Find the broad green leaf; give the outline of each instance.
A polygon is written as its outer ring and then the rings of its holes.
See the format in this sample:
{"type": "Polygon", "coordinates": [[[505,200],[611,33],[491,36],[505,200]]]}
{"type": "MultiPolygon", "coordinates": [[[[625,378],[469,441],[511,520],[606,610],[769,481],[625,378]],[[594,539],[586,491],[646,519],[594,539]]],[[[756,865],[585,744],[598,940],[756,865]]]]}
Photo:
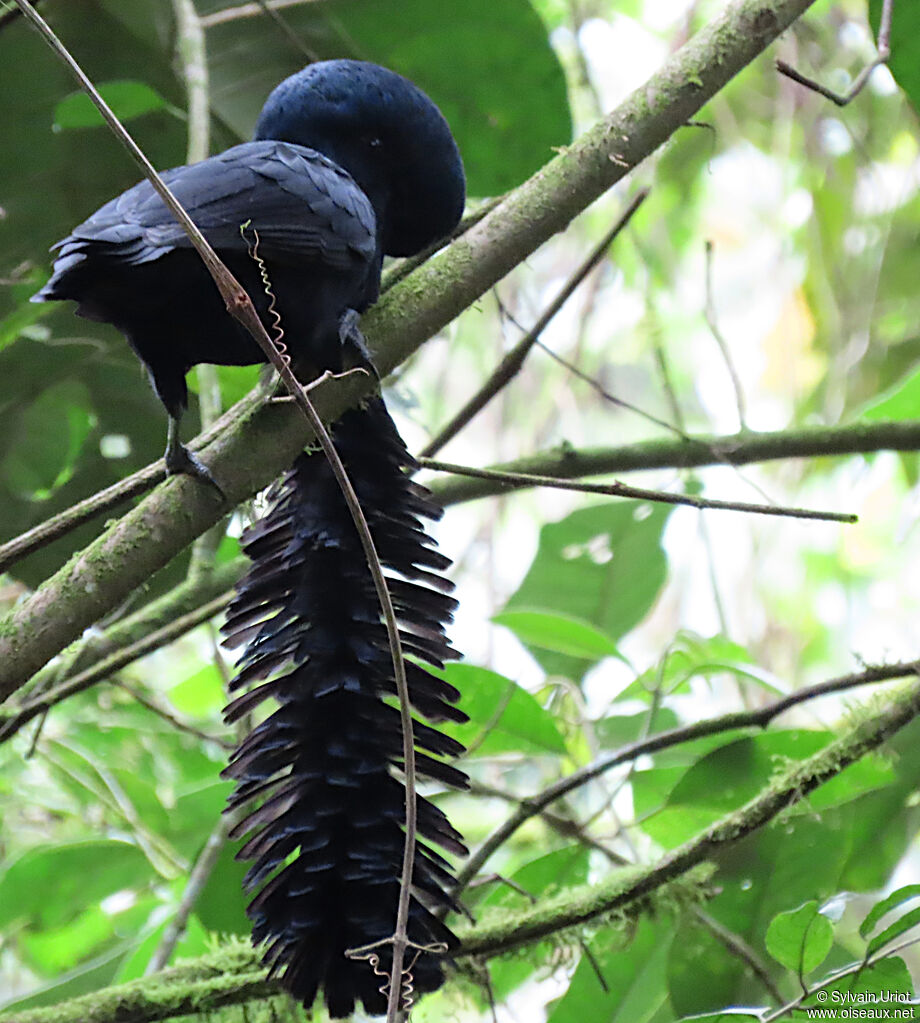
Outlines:
{"type": "Polygon", "coordinates": [[[901,1018],[911,1019],[915,1013],[914,987],[911,975],[905,963],[899,956],[889,956],[874,964],[854,972],[827,986],[824,990],[825,997],[820,1000],[816,997],[809,998],[804,1005],[836,1008],[839,1019],[841,1007],[848,1006],[852,1009],[854,1005],[865,1010],[873,1009],[878,1014],[873,1018],[884,1018],[884,1007],[897,1007],[907,1014],[901,1018]]]}
{"type": "MultiPolygon", "coordinates": [[[[636,741],[644,734],[649,722],[649,711],[633,714],[612,714],[594,723],[594,735],[601,748],[606,750],[615,749],[636,741]]],[[[657,708],[654,718],[654,733],[666,731],[678,727],[679,721],[676,713],[668,707],[657,708]]]]}
{"type": "MultiPolygon", "coordinates": [[[[351,56],[380,63],[409,77],[427,92],[441,108],[457,138],[466,168],[471,196],[499,194],[519,183],[550,159],[554,148],[572,141],[565,79],[542,22],[528,0],[443,0],[435,5],[425,0],[406,0],[387,4],[383,14],[379,0],[322,0],[286,8],[283,15],[292,30],[319,58],[351,56]]],[[[251,14],[209,26],[208,41],[213,110],[242,137],[248,137],[264,99],[281,78],[301,68],[305,58],[279,34],[277,26],[254,7],[251,14]]]]}
{"type": "Polygon", "coordinates": [[[626,940],[621,932],[602,929],[589,943],[594,963],[583,955],[565,993],[549,1014],[548,1023],[649,1023],[666,1002],[667,996],[664,975],[668,953],[673,935],[673,921],[661,917],[653,921],[646,918],[640,920],[632,937],[626,940]]]}
{"type": "MultiPolygon", "coordinates": [[[[908,902],[920,898],[920,885],[912,884],[898,889],[877,903],[865,918],[860,926],[859,931],[864,938],[868,937],[883,917],[908,902]]],[[[920,905],[903,914],[869,941],[867,955],[871,955],[900,935],[920,924],[920,905]]]]}
{"type": "Polygon", "coordinates": [[[444,729],[466,745],[476,743],[476,752],[485,755],[513,751],[562,754],[566,752],[566,745],[552,715],[541,707],[534,697],[511,680],[487,669],[465,664],[452,664],[445,668],[443,676],[463,693],[463,709],[471,719],[464,725],[450,725],[444,729]]]}
{"type": "Polygon", "coordinates": [[[675,1013],[682,1016],[689,1016],[694,1013],[708,1013],[736,1003],[739,992],[739,973],[743,973],[743,967],[735,956],[727,954],[725,945],[693,915],[685,914],[678,923],[669,953],[666,973],[669,1002],[675,1013]]]}
{"type": "Polygon", "coordinates": [[[771,922],[767,930],[765,941],[767,950],[773,958],[802,978],[818,967],[826,958],[833,944],[833,926],[819,911],[817,901],[813,900],[796,909],[778,914],[771,922]]]}
{"type": "Polygon", "coordinates": [[[800,730],[760,734],[726,743],[697,761],[674,786],[662,811],[644,822],[643,829],[666,848],[674,848],[719,818],[741,806],[760,792],[768,783],[783,759],[802,759],[816,752],[832,739],[831,733],[800,730]]]}
{"type": "Polygon", "coordinates": [[[524,643],[538,648],[594,661],[604,657],[616,655],[616,647],[604,634],[589,624],[567,615],[533,611],[506,611],[492,617],[493,621],[510,629],[524,643]]]}
{"type": "MultiPolygon", "coordinates": [[[[607,637],[612,645],[641,621],[651,608],[664,582],[667,564],[659,542],[669,511],[663,507],[611,502],[578,510],[559,522],[546,524],[541,530],[538,552],[522,584],[506,605],[505,611],[558,611],[591,625],[607,637]]],[[[597,656],[587,659],[544,651],[531,645],[535,656],[547,671],[578,679],[597,656]]]]}
{"type": "Polygon", "coordinates": [[[118,972],[120,964],[131,948],[131,942],[125,942],[116,948],[105,953],[61,976],[55,982],[41,987],[29,995],[6,1002],[0,1002],[0,1010],[7,1012],[14,1009],[23,1010],[58,1004],[81,995],[102,989],[113,982],[118,972]]]}
{"type": "Polygon", "coordinates": [[[210,663],[168,690],[168,698],[175,708],[184,714],[201,717],[218,710],[226,701],[222,679],[216,667],[210,663]]]}
{"type": "Polygon", "coordinates": [[[111,916],[102,911],[98,904],[94,904],[59,927],[24,932],[19,941],[26,963],[44,977],[52,977],[73,968],[80,962],[97,952],[99,948],[112,940],[114,936],[114,923],[111,916]]]}
{"type": "Polygon", "coordinates": [[[890,894],[876,903],[860,924],[859,933],[864,939],[869,936],[883,916],[910,900],[920,897],[920,883],[900,887],[890,894]]]}
{"type": "MultiPolygon", "coordinates": [[[[909,99],[915,110],[920,113],[920,8],[914,3],[894,3],[892,9],[891,35],[890,44],[891,53],[887,63],[892,74],[909,99]]],[[[869,12],[871,24],[877,37],[883,0],[869,0],[869,12]]]]}
{"type": "Polygon", "coordinates": [[[920,416],[920,370],[917,370],[863,407],[860,418],[869,421],[892,421],[913,420],[920,416]]]}
{"type": "Polygon", "coordinates": [[[38,398],[24,409],[14,429],[12,441],[0,468],[0,473],[7,478],[11,487],[19,496],[33,501],[45,499],[70,479],[75,469],[75,463],[93,426],[89,393],[80,383],[72,381],[58,383],[44,390],[38,398]]]}
{"type": "MultiPolygon", "coordinates": [[[[168,109],[174,110],[161,94],[145,82],[134,80],[120,80],[95,83],[100,94],[121,122],[128,122],[153,111],[168,109]]],[[[95,127],[105,123],[95,105],[84,91],[75,91],[64,97],[54,108],[53,121],[55,130],[95,127]]]]}
{"type": "Polygon", "coordinates": [[[251,931],[252,925],[244,911],[249,899],[244,891],[242,882],[249,864],[236,860],[235,856],[243,841],[227,841],[222,848],[217,861],[196,903],[196,912],[203,927],[212,932],[248,935],[251,931]]]}
{"type": "Polygon", "coordinates": [[[151,871],[145,856],[135,845],[120,840],[96,840],[34,848],[12,863],[0,879],[0,926],[5,928],[17,921],[27,921],[39,928],[60,927],[73,918],[75,913],[117,891],[147,884],[151,878],[151,871]]]}
{"type": "Polygon", "coordinates": [[[479,903],[480,907],[503,905],[518,906],[525,897],[518,888],[534,898],[550,895],[562,888],[588,883],[589,851],[585,846],[572,845],[546,854],[528,862],[514,872],[510,879],[514,882],[515,888],[496,881],[488,895],[479,903]]]}

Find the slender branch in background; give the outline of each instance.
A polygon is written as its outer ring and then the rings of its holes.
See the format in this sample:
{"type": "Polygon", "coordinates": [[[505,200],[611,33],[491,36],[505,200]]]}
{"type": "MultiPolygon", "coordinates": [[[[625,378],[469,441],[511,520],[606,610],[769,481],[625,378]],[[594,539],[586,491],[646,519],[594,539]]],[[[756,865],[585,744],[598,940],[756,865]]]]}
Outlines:
{"type": "MultiPolygon", "coordinates": [[[[6,571],[19,560],[61,538],[92,519],[106,514],[132,498],[141,496],[167,478],[165,459],[160,459],[50,518],[24,533],[0,545],[0,572],[6,571]]],[[[257,389],[245,396],[230,409],[208,430],[194,439],[187,447],[195,452],[199,451],[262,403],[263,397],[257,389]]]]}
{"type": "Polygon", "coordinates": [[[139,689],[115,678],[114,685],[128,693],[136,702],[167,722],[178,731],[187,733],[207,742],[211,742],[229,751],[235,748],[235,743],[223,737],[209,734],[182,720],[166,708],[157,704],[146,696],[139,689]]]}
{"type": "MultiPolygon", "coordinates": [[[[205,34],[192,0],[172,0],[177,32],[176,48],[187,95],[187,145],[186,162],[190,164],[204,160],[210,155],[210,119],[209,82],[205,34]]],[[[218,370],[214,365],[202,364],[197,367],[198,395],[201,430],[207,430],[217,422],[223,412],[218,370]]],[[[191,577],[213,568],[217,549],[225,533],[226,520],[222,520],[198,538],[193,545],[188,572],[191,577]]]]}
{"type": "MultiPolygon", "coordinates": [[[[599,381],[582,370],[573,362],[560,355],[539,339],[534,339],[534,346],[543,352],[573,375],[591,386],[603,399],[616,407],[635,414],[648,422],[661,427],[670,433],[685,440],[690,439],[680,426],[676,426],[615,395],[604,387],[599,381]]],[[[500,310],[503,317],[507,319],[524,334],[528,333],[512,313],[499,301],[500,310]]]]}
{"type": "Polygon", "coordinates": [[[739,428],[742,433],[747,430],[745,401],[741,381],[733,361],[728,344],[718,325],[714,299],[713,272],[713,243],[708,239],[705,244],[705,291],[704,318],[718,346],[733,386],[739,423],[739,428]]]}
{"type": "Polygon", "coordinates": [[[191,871],[180,901],[144,971],[146,975],[157,973],[167,965],[187,926],[189,917],[217,864],[220,854],[226,843],[230,832],[245,815],[245,810],[238,808],[220,815],[191,871]]]}
{"type": "Polygon", "coordinates": [[[490,480],[500,483],[517,484],[599,494],[676,505],[685,505],[701,510],[728,510],[756,514],[814,520],[839,522],[851,524],[859,520],[856,515],[847,513],[827,512],[778,506],[724,501],[683,494],[674,494],[630,486],[621,483],[603,484],[581,483],[554,477],[498,471],[458,465],[421,457],[417,460],[423,468],[465,476],[490,480]]]}
{"type": "MultiPolygon", "coordinates": [[[[554,813],[544,808],[539,814],[546,824],[563,837],[571,839],[598,852],[611,862],[618,866],[628,865],[628,861],[586,832],[583,826],[574,819],[554,813]]],[[[497,798],[520,807],[525,801],[511,792],[471,779],[469,790],[472,794],[492,798],[497,798]]]]}
{"type": "Polygon", "coordinates": [[[505,356],[483,385],[420,452],[423,457],[430,457],[440,450],[484,408],[520,371],[527,356],[541,334],[577,288],[606,255],[611,244],[627,225],[649,194],[646,187],[638,192],[615,223],[565,283],[557,296],[550,304],[531,329],[505,356]]]}
{"type": "MultiPolygon", "coordinates": [[[[711,540],[707,516],[699,516],[696,525],[704,546],[714,604],[722,634],[729,635],[728,620],[717,577],[716,568],[715,550],[711,540]]],[[[685,436],[685,420],[673,383],[667,354],[656,330],[653,347],[656,363],[671,410],[672,418],[685,436]]],[[[754,488],[768,504],[775,504],[759,486],[753,484],[754,488]]],[[[736,467],[736,473],[749,485],[752,485],[736,467]]],[[[689,479],[698,481],[698,477],[691,475],[689,479]]]]}
{"type": "MultiPolygon", "coordinates": [[[[872,453],[884,450],[907,452],[920,451],[920,421],[860,423],[828,427],[809,427],[797,430],[710,436],[688,436],[685,441],[655,440],[618,447],[588,449],[558,448],[492,467],[497,470],[524,475],[551,475],[561,480],[624,471],[699,467],[724,464],[737,466],[780,459],[833,456],[872,453]]],[[[144,492],[165,479],[165,463],[161,459],[124,480],[75,505],[0,546],[0,573],[30,554],[129,499],[144,492]]],[[[446,506],[531,487],[530,483],[456,477],[432,481],[429,485],[442,505],[446,506]]],[[[253,391],[228,411],[214,427],[190,445],[196,451],[263,402],[261,396],[253,391]]]]}
{"type": "MultiPolygon", "coordinates": [[[[692,467],[728,461],[735,465],[791,457],[845,455],[883,450],[920,451],[920,422],[859,424],[834,428],[813,428],[787,433],[733,435],[719,438],[699,438],[684,444],[667,441],[655,441],[615,448],[580,451],[568,449],[548,452],[495,468],[502,472],[512,472],[514,481],[451,476],[434,480],[430,486],[440,504],[447,506],[532,486],[522,481],[529,475],[551,473],[558,479],[638,469],[692,467]]],[[[216,598],[236,581],[248,563],[243,556],[218,568],[219,576],[212,585],[201,579],[184,586],[107,630],[101,638],[93,633],[79,643],[81,670],[92,666],[101,656],[119,652],[128,644],[136,644],[154,630],[216,598]]],[[[34,676],[34,687],[37,692],[65,682],[57,665],[45,667],[34,676]]],[[[137,644],[134,655],[118,665],[122,667],[148,650],[137,644]]],[[[96,675],[83,689],[105,677],[105,672],[96,675]]],[[[60,699],[66,698],[68,690],[61,690],[60,699]]],[[[199,622],[189,619],[189,629],[199,622]]],[[[57,518],[67,519],[68,511],[57,518]]],[[[0,732],[5,727],[0,717],[0,732]]]]}
{"type": "Polygon", "coordinates": [[[531,944],[563,929],[584,924],[634,903],[678,878],[706,860],[766,825],[784,810],[806,798],[811,792],[875,749],[920,715],[920,680],[916,679],[896,694],[877,712],[861,718],[817,753],[786,768],[763,791],[735,811],[723,817],[669,853],[651,868],[632,868],[613,873],[608,880],[576,890],[571,889],[511,918],[485,922],[470,931],[457,930],[462,944],[461,955],[489,955],[531,944]]]}
{"type": "Polygon", "coordinates": [[[309,63],[315,62],[321,59],[320,55],[306,45],[286,20],[275,7],[268,3],[268,0],[256,0],[260,9],[273,23],[277,27],[281,34],[301,56],[305,57],[309,63]]]}
{"type": "Polygon", "coordinates": [[[509,839],[520,826],[556,800],[619,765],[632,762],[638,757],[706,736],[746,728],[765,728],[779,715],[794,706],[827,694],[845,691],[862,685],[915,676],[920,668],[920,662],[914,661],[867,668],[860,672],[835,678],[816,685],[801,689],[756,710],[736,712],[662,732],[643,740],[628,744],[615,753],[605,756],[555,783],[540,793],[522,801],[519,809],[492,833],[472,855],[458,874],[456,893],[460,892],[479,871],[495,851],[509,839]]]}
{"type": "Polygon", "coordinates": [[[444,506],[529,488],[532,484],[520,478],[534,475],[565,479],[638,470],[687,468],[726,464],[736,466],[783,459],[871,453],[883,450],[920,451],[920,420],[903,422],[857,423],[835,427],[809,427],[796,430],[714,436],[697,436],[687,441],[655,440],[619,447],[575,449],[565,445],[516,460],[491,467],[493,471],[510,474],[507,480],[476,478],[437,479],[428,485],[444,506]]]}
{"type": "Polygon", "coordinates": [[[784,1000],[783,996],[772,980],[767,966],[755,950],[739,935],[732,931],[697,905],[690,910],[693,916],[732,954],[743,962],[777,1004],[782,1004],[784,1000]]]}
{"type": "Polygon", "coordinates": [[[776,69],[783,75],[830,100],[839,107],[843,107],[850,103],[864,88],[874,70],[879,66],[886,63],[890,56],[890,39],[893,4],[894,0],[882,0],[882,6],[878,33],[876,58],[863,68],[848,91],[843,94],[839,94],[797,71],[782,59],[775,62],[776,69]]]}
{"type": "Polygon", "coordinates": [[[33,718],[48,711],[52,707],[100,682],[139,658],[171,643],[182,635],[224,610],[234,592],[230,590],[221,596],[190,613],[126,646],[31,700],[5,718],[0,717],[0,744],[9,739],[33,718]]]}

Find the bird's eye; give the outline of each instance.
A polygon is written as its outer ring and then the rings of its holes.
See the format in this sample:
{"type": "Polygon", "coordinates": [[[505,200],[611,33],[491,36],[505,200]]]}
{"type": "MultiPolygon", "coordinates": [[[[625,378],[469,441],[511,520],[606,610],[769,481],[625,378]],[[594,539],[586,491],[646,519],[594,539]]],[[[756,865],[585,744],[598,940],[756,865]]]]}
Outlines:
{"type": "Polygon", "coordinates": [[[367,140],[367,144],[372,148],[379,147],[382,145],[382,140],[378,137],[372,137],[367,140]]]}

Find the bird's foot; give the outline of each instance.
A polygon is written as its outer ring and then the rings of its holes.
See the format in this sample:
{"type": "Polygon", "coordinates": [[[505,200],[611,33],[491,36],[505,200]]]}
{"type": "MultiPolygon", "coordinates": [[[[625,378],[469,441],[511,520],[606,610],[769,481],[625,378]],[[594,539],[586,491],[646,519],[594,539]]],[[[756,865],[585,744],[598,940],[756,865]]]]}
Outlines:
{"type": "Polygon", "coordinates": [[[355,309],[347,308],[339,320],[339,339],[344,349],[350,350],[353,356],[357,356],[356,361],[359,367],[373,374],[374,378],[379,378],[372,356],[365,339],[359,327],[360,315],[355,309]]]}
{"type": "Polygon", "coordinates": [[[226,495],[209,469],[198,457],[181,444],[168,445],[165,455],[166,466],[168,475],[187,475],[210,487],[218,494],[222,501],[227,502],[226,495]]]}

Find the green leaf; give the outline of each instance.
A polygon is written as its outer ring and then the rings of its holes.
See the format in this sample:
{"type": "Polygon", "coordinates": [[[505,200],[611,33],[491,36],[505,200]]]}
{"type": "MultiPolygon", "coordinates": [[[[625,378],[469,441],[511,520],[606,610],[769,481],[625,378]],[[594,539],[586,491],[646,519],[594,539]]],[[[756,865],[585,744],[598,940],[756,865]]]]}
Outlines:
{"type": "Polygon", "coordinates": [[[649,1023],[666,1003],[667,995],[664,980],[664,971],[673,934],[673,921],[664,919],[642,919],[637,925],[635,933],[625,946],[623,936],[610,929],[601,930],[589,943],[594,961],[583,955],[565,994],[548,1015],[548,1023],[649,1023]]]}
{"type": "MultiPolygon", "coordinates": [[[[633,714],[611,714],[595,723],[594,727],[595,737],[600,747],[605,750],[616,749],[636,741],[645,734],[649,721],[649,710],[633,714]]],[[[654,733],[670,730],[677,727],[680,719],[673,710],[667,707],[663,707],[656,710],[654,717],[654,733]]]]}
{"type": "Polygon", "coordinates": [[[903,960],[897,956],[889,956],[872,965],[832,983],[824,989],[826,996],[821,1002],[815,996],[807,1000],[805,1006],[840,1007],[847,1003],[851,1006],[861,1000],[865,1003],[864,1008],[872,1008],[880,1013],[874,1018],[884,1018],[881,1012],[887,1006],[897,1006],[908,1014],[903,1018],[911,1019],[914,1002],[914,985],[910,974],[903,960]]]}
{"type": "MultiPolygon", "coordinates": [[[[577,621],[593,626],[614,644],[643,619],[653,605],[665,580],[666,562],[660,539],[670,509],[630,503],[607,503],[578,510],[560,521],[542,527],[537,554],[522,584],[506,605],[505,611],[561,611],[577,621]]],[[[545,651],[529,644],[546,671],[578,679],[597,657],[578,657],[545,651]]]]}
{"type": "Polygon", "coordinates": [[[63,926],[24,933],[20,939],[25,962],[45,977],[71,969],[97,951],[114,937],[113,919],[97,905],[93,905],[67,922],[63,926]]]}
{"type": "Polygon", "coordinates": [[[920,883],[901,887],[876,903],[860,924],[859,933],[863,938],[867,938],[882,917],[905,902],[920,896],[920,883]]]}
{"type": "Polygon", "coordinates": [[[112,983],[118,972],[120,964],[131,947],[131,942],[126,942],[118,947],[103,954],[63,975],[53,983],[44,986],[24,997],[7,1002],[0,1002],[0,1010],[6,1012],[14,1009],[23,1010],[58,1004],[81,995],[102,989],[112,983]]]}
{"type": "Polygon", "coordinates": [[[609,638],[589,624],[567,615],[532,611],[506,611],[494,616],[492,621],[510,628],[523,643],[543,649],[595,661],[607,656],[616,655],[616,648],[609,638]]]}
{"type": "Polygon", "coordinates": [[[44,500],[69,480],[74,471],[76,461],[93,425],[89,395],[85,387],[74,380],[55,384],[44,390],[38,398],[24,409],[16,424],[11,444],[0,468],[12,489],[28,500],[44,500]]]}
{"type": "Polygon", "coordinates": [[[819,911],[817,900],[812,900],[796,909],[778,914],[771,922],[766,933],[766,948],[772,957],[802,978],[818,967],[826,958],[833,944],[833,926],[819,911]]]}
{"type": "MultiPolygon", "coordinates": [[[[100,94],[121,122],[127,122],[157,110],[172,109],[163,96],[145,82],[133,80],[119,80],[95,83],[100,94]]],[[[76,91],[63,98],[54,108],[53,125],[56,131],[100,126],[106,122],[86,92],[76,91]]]]}
{"type": "Polygon", "coordinates": [[[517,906],[528,898],[518,888],[534,899],[547,896],[563,888],[588,883],[589,851],[585,846],[571,845],[546,854],[528,862],[513,873],[510,878],[517,888],[496,881],[494,887],[478,905],[482,907],[502,905],[517,906]]]}
{"type": "MultiPolygon", "coordinates": [[[[552,155],[554,148],[571,142],[571,125],[565,79],[542,22],[529,0],[440,0],[409,0],[388,4],[382,17],[379,0],[341,0],[335,4],[315,3],[287,7],[283,16],[293,31],[319,58],[351,56],[380,63],[409,77],[425,90],[440,107],[451,126],[464,159],[471,196],[501,194],[540,168],[552,155]]],[[[303,56],[286,42],[271,21],[255,9],[252,15],[209,26],[208,45],[213,110],[242,137],[248,137],[263,101],[279,80],[302,67],[303,56]]]]}
{"type": "Polygon", "coordinates": [[[90,841],[41,847],[29,851],[13,863],[0,878],[0,926],[5,928],[17,921],[26,921],[42,929],[63,926],[81,909],[98,902],[114,892],[148,883],[152,872],[143,853],[134,845],[124,841],[99,839],[90,841]]]}
{"type": "MultiPolygon", "coordinates": [[[[882,918],[905,903],[920,897],[920,884],[913,884],[899,888],[883,899],[876,903],[860,925],[859,934],[866,939],[882,918]]],[[[920,905],[904,914],[869,941],[866,955],[871,955],[896,937],[920,923],[920,905]]]]}
{"type": "Polygon", "coordinates": [[[863,407],[859,418],[869,421],[899,421],[916,419],[920,413],[920,368],[907,376],[885,392],[879,395],[863,407]]]}
{"type": "Polygon", "coordinates": [[[223,690],[223,683],[219,672],[213,664],[207,664],[199,670],[170,688],[167,693],[169,700],[179,712],[197,717],[203,717],[223,706],[226,700],[223,690]]]}
{"type": "Polygon", "coordinates": [[[443,676],[463,693],[463,709],[471,719],[464,725],[450,725],[443,729],[468,746],[476,742],[476,752],[485,755],[514,751],[534,753],[564,754],[567,747],[552,715],[541,707],[534,697],[511,680],[487,669],[465,664],[451,664],[444,669],[443,676]]]}
{"type": "MultiPolygon", "coordinates": [[[[909,99],[915,110],[920,112],[920,7],[915,3],[893,3],[890,45],[891,52],[887,64],[892,74],[909,99]]],[[[883,0],[869,0],[869,18],[877,39],[883,0]]]]}
{"type": "Polygon", "coordinates": [[[243,878],[249,865],[234,858],[242,844],[242,840],[225,842],[216,863],[196,903],[196,912],[203,927],[212,932],[248,935],[253,927],[245,913],[245,907],[248,900],[244,893],[243,878]]]}
{"type": "Polygon", "coordinates": [[[680,779],[669,793],[665,806],[660,812],[643,823],[643,829],[665,848],[672,848],[687,840],[722,816],[738,808],[756,795],[768,784],[778,765],[787,759],[803,759],[818,751],[832,739],[832,733],[802,730],[788,730],[755,735],[725,743],[699,759],[680,779]]]}

